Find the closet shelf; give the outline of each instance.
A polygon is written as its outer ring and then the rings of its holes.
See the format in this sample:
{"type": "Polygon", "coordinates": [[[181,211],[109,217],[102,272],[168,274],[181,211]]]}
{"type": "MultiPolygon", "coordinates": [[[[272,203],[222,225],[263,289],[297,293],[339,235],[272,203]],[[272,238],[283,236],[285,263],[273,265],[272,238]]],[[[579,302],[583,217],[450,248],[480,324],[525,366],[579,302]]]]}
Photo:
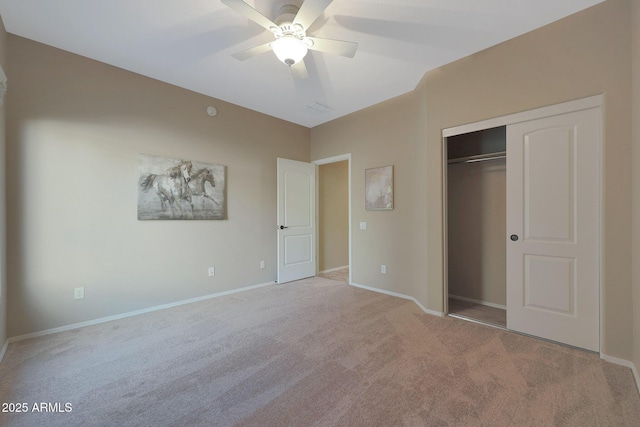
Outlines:
{"type": "Polygon", "coordinates": [[[499,152],[489,153],[465,157],[458,158],[448,159],[448,164],[459,163],[468,163],[484,161],[499,159],[506,158],[506,151],[499,152]]]}

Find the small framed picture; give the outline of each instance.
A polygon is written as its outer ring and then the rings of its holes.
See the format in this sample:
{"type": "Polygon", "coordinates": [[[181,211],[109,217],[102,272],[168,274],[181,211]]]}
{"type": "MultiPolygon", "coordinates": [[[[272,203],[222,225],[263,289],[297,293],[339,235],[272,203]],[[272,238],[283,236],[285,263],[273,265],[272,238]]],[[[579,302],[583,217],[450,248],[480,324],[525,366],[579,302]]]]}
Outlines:
{"type": "Polygon", "coordinates": [[[393,191],[393,165],[389,166],[366,169],[365,172],[365,210],[392,210],[394,202],[393,191]]]}

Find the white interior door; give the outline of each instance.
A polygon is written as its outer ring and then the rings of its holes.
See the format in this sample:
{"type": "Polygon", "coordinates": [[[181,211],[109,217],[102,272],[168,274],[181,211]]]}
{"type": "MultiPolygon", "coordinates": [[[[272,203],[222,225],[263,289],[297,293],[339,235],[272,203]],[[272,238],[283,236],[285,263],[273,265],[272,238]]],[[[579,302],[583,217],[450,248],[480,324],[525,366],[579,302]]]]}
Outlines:
{"type": "Polygon", "coordinates": [[[599,158],[601,111],[597,108],[585,110],[507,126],[507,327],[506,328],[599,352],[599,248],[600,162],[599,158]]]}
{"type": "Polygon", "coordinates": [[[315,165],[286,159],[277,158],[277,199],[278,210],[277,214],[278,226],[278,283],[284,283],[316,275],[315,212],[316,189],[315,178],[315,165]]]}

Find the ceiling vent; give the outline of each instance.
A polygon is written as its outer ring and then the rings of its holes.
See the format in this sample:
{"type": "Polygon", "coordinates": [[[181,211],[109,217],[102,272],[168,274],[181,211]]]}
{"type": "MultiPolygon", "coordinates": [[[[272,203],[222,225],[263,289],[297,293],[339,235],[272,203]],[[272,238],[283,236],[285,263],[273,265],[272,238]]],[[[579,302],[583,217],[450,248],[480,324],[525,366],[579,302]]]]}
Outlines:
{"type": "Polygon", "coordinates": [[[311,103],[306,105],[304,108],[305,111],[311,114],[323,114],[333,110],[331,107],[325,105],[318,102],[313,102],[311,103]]]}

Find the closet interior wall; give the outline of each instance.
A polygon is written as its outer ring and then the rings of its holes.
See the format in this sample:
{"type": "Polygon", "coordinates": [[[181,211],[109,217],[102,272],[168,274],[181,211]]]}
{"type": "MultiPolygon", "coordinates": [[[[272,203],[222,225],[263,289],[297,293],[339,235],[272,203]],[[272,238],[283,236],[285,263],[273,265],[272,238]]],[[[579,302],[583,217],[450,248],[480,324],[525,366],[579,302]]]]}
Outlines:
{"type": "Polygon", "coordinates": [[[458,298],[506,309],[506,126],[446,138],[447,140],[447,179],[448,263],[448,286],[449,298],[458,298]]]}

